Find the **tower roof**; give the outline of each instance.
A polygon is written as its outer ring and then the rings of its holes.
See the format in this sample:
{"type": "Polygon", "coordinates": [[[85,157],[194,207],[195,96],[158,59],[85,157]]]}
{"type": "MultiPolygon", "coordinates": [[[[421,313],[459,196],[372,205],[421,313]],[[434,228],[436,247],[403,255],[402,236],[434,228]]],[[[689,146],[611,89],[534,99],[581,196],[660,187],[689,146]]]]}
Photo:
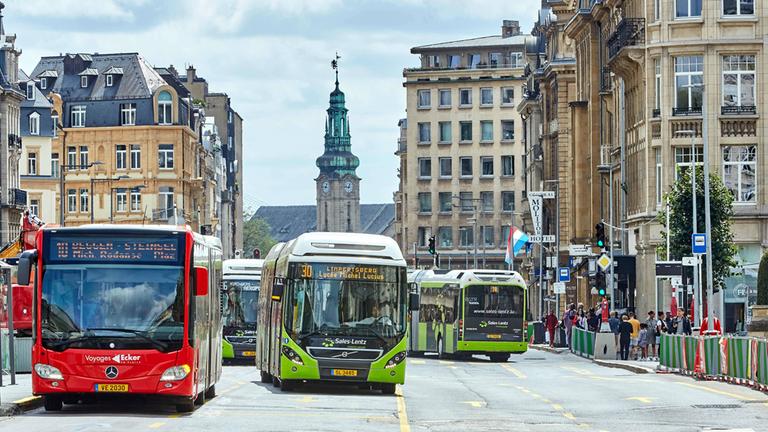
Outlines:
{"type": "Polygon", "coordinates": [[[351,151],[351,138],[348,117],[348,110],[345,105],[345,95],[339,86],[337,57],[332,63],[336,75],[335,88],[330,94],[325,131],[325,152],[316,160],[316,165],[320,170],[320,174],[333,178],[338,178],[348,175],[356,176],[356,169],[359,165],[359,159],[351,151]]]}

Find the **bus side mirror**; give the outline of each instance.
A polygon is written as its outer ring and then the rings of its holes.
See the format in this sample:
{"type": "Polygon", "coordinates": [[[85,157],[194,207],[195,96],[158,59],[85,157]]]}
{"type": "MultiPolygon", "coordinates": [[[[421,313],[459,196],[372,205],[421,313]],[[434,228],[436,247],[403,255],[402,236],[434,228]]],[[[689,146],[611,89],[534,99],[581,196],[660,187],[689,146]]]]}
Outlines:
{"type": "Polygon", "coordinates": [[[415,311],[419,310],[420,306],[420,301],[419,294],[417,293],[410,293],[409,296],[409,310],[411,311],[415,311]]]}
{"type": "Polygon", "coordinates": [[[207,267],[195,267],[195,296],[207,296],[209,289],[209,275],[207,267]]]}
{"type": "Polygon", "coordinates": [[[24,251],[19,258],[18,264],[17,285],[29,285],[30,281],[31,271],[32,267],[36,262],[38,258],[38,253],[36,249],[24,251]]]}
{"type": "Polygon", "coordinates": [[[275,278],[274,281],[271,296],[272,301],[276,301],[277,302],[281,301],[284,291],[285,282],[283,278],[275,278]]]}

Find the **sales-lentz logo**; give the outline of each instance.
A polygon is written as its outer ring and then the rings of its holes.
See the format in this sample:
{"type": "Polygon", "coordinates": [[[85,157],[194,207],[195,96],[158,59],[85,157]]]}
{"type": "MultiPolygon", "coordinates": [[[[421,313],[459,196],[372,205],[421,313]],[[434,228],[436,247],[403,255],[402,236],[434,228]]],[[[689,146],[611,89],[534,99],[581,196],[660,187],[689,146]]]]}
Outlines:
{"type": "Polygon", "coordinates": [[[122,354],[118,354],[113,356],[99,355],[85,355],[84,358],[86,362],[91,363],[109,363],[128,364],[139,363],[141,359],[141,355],[122,354]]]}

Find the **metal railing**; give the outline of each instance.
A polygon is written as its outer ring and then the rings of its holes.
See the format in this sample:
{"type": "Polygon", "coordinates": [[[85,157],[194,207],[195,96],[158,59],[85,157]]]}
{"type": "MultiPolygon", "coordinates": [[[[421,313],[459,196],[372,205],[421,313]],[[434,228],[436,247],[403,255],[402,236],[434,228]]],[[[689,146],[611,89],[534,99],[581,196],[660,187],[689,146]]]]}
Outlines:
{"type": "Polygon", "coordinates": [[[608,44],[609,58],[614,58],[624,47],[631,46],[640,45],[645,43],[645,18],[624,18],[617,27],[615,32],[609,38],[607,44],[608,44]]]}
{"type": "Polygon", "coordinates": [[[10,188],[8,190],[8,194],[4,201],[0,195],[0,205],[10,207],[15,207],[21,209],[27,207],[27,191],[22,189],[10,188]]]}
{"type": "Polygon", "coordinates": [[[611,71],[609,67],[603,66],[601,70],[601,79],[600,92],[610,92],[612,89],[611,71]]]}
{"type": "Polygon", "coordinates": [[[672,116],[698,116],[702,115],[702,107],[687,107],[685,108],[672,108],[672,116]]]}
{"type": "Polygon", "coordinates": [[[661,110],[657,108],[656,108],[652,110],[652,117],[655,118],[660,118],[661,116],[661,110]]]}
{"type": "Polygon", "coordinates": [[[741,106],[721,106],[721,115],[756,115],[756,106],[752,105],[745,105],[741,106]]]}

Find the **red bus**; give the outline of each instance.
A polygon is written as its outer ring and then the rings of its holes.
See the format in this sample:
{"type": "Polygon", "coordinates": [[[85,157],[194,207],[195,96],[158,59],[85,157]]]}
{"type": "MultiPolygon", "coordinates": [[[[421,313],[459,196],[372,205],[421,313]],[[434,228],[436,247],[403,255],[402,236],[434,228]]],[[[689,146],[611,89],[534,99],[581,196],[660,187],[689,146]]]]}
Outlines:
{"type": "Polygon", "coordinates": [[[34,289],[32,380],[33,393],[44,397],[45,410],[60,411],[63,404],[96,399],[105,394],[120,393],[162,396],[180,412],[188,412],[215,395],[215,384],[220,379],[222,364],[222,326],[219,306],[222,256],[220,239],[193,233],[189,227],[169,226],[94,225],[71,228],[46,227],[37,232],[36,249],[23,252],[19,261],[19,284],[29,284],[31,266],[36,265],[34,289]]]}

